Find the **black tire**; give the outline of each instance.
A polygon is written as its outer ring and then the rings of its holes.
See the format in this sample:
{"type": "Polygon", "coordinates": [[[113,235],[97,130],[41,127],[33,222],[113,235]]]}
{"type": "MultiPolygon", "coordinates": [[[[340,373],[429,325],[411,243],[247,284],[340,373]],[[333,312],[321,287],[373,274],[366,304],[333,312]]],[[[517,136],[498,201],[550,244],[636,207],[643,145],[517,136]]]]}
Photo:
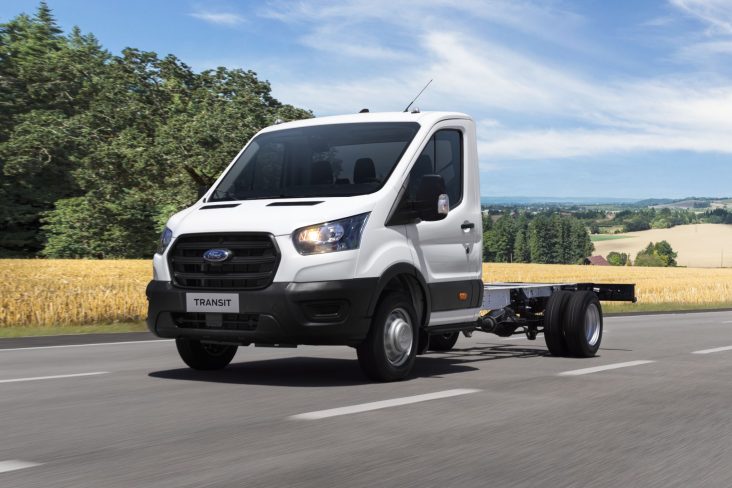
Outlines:
{"type": "Polygon", "coordinates": [[[420,328],[419,333],[418,345],[417,354],[418,356],[423,355],[427,352],[429,345],[430,337],[424,329],[425,328],[420,328]]]}
{"type": "Polygon", "coordinates": [[[401,380],[405,379],[411,371],[414,364],[417,351],[419,338],[417,316],[410,299],[404,293],[389,292],[382,297],[376,309],[367,337],[357,348],[357,354],[360,366],[365,375],[371,380],[385,382],[401,380]]]}
{"type": "Polygon", "coordinates": [[[603,321],[601,304],[596,294],[590,291],[579,291],[572,294],[564,313],[564,332],[566,342],[570,356],[586,358],[595,356],[601,344],[603,329],[603,321]]]}
{"type": "Polygon", "coordinates": [[[232,345],[210,344],[187,338],[177,338],[176,343],[177,349],[181,358],[190,368],[198,370],[216,370],[225,368],[231,362],[237,351],[238,346],[232,345]]]}
{"type": "Polygon", "coordinates": [[[564,318],[566,307],[572,296],[572,292],[561,290],[555,292],[549,297],[544,314],[544,337],[546,345],[550,353],[554,356],[567,356],[569,352],[564,334],[564,318]]]}
{"type": "Polygon", "coordinates": [[[455,332],[443,334],[431,335],[429,339],[429,349],[433,351],[440,351],[442,352],[449,351],[453,348],[457,341],[459,337],[459,332],[455,332]]]}

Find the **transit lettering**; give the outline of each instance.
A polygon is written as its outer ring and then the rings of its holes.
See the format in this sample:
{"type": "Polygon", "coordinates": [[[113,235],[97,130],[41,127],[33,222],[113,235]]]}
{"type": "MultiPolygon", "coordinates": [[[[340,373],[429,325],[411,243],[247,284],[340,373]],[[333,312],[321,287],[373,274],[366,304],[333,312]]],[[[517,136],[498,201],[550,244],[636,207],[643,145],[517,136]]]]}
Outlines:
{"type": "Polygon", "coordinates": [[[223,307],[227,307],[231,305],[231,299],[217,298],[193,298],[195,306],[204,306],[223,307]]]}

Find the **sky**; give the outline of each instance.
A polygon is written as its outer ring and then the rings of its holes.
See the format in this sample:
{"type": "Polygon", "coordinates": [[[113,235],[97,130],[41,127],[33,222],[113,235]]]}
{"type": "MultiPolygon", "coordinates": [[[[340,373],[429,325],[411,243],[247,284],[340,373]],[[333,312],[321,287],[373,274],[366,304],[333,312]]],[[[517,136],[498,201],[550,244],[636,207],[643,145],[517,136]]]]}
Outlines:
{"type": "MultiPolygon", "coordinates": [[[[171,53],[196,70],[225,67],[250,69],[271,83],[273,95],[283,102],[310,109],[318,116],[353,113],[367,106],[371,111],[401,111],[430,79],[435,80],[415,104],[422,110],[465,111],[477,121],[482,196],[620,197],[630,199],[697,196],[732,196],[732,0],[580,0],[572,1],[490,0],[341,0],[337,1],[133,0],[102,2],[91,0],[47,0],[64,30],[76,25],[95,36],[114,54],[129,46],[164,54],[171,53]]],[[[35,0],[3,0],[0,4],[0,23],[37,7],[35,0]]]]}

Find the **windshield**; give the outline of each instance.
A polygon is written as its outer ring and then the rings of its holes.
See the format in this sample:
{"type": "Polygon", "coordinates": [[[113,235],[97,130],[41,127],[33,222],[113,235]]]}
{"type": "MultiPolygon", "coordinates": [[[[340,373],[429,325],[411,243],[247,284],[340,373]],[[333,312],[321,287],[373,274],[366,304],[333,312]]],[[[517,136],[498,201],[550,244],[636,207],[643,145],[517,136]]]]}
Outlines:
{"type": "Polygon", "coordinates": [[[411,122],[394,123],[362,123],[323,125],[281,130],[258,135],[239,157],[212,194],[209,201],[224,201],[272,198],[348,196],[372,193],[381,188],[419,129],[419,124],[411,122]]]}

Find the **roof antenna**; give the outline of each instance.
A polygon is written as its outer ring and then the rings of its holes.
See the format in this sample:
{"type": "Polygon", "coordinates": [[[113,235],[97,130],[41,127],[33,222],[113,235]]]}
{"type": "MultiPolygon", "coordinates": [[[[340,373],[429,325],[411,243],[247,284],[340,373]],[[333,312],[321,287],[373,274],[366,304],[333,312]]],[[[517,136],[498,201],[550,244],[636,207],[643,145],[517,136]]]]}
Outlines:
{"type": "Polygon", "coordinates": [[[433,79],[430,79],[429,81],[409,104],[404,110],[403,112],[408,112],[409,109],[412,105],[433,81],[433,79]]]}

